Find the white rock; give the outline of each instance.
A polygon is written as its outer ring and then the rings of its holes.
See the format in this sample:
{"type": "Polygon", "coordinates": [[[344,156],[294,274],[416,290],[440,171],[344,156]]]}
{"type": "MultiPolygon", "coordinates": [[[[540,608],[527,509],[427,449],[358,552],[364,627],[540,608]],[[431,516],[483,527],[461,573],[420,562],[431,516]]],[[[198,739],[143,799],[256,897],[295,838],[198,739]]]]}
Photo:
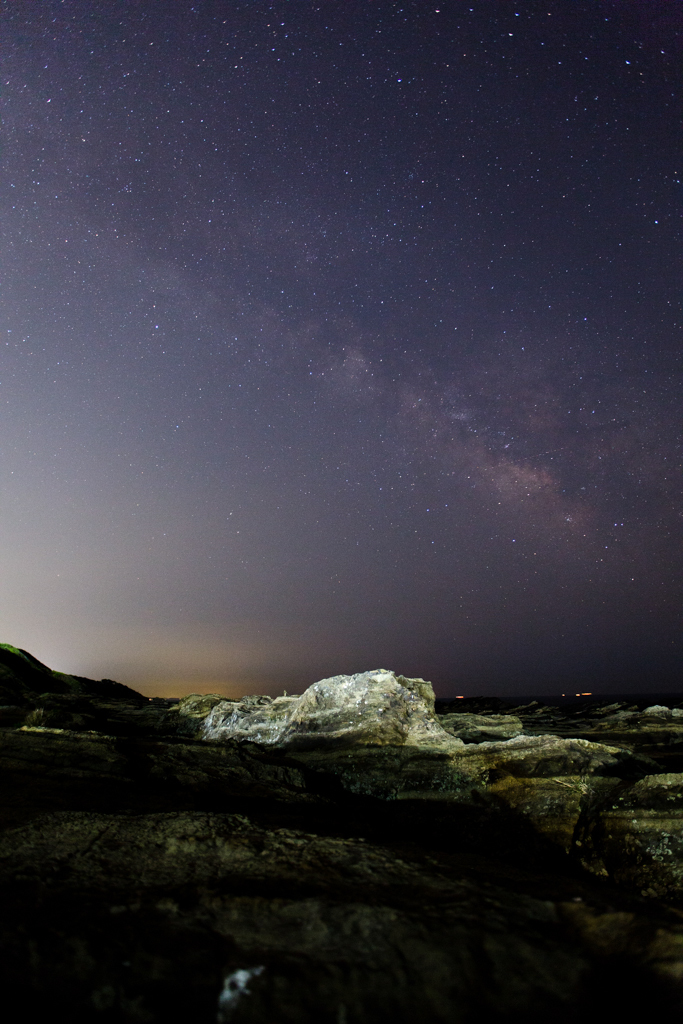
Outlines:
{"type": "Polygon", "coordinates": [[[463,744],[444,731],[434,714],[434,694],[431,684],[421,679],[409,679],[384,669],[349,675],[339,675],[316,682],[299,697],[279,697],[267,703],[254,704],[246,701],[218,703],[207,716],[203,732],[205,739],[215,741],[234,739],[280,748],[301,749],[330,745],[399,746],[410,745],[448,749],[460,748],[463,744]]]}

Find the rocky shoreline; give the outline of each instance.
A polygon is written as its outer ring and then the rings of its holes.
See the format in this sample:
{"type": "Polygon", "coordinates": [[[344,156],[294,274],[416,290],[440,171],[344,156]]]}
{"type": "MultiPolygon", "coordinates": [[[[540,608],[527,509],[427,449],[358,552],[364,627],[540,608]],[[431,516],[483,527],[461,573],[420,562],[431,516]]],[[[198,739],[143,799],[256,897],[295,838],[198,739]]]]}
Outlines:
{"type": "Polygon", "coordinates": [[[558,1021],[601,1020],[607,1013],[680,1012],[683,1002],[683,701],[587,700],[561,706],[480,698],[435,702],[431,684],[380,670],[322,680],[298,695],[227,700],[219,695],[191,695],[178,701],[147,698],[110,680],[94,681],[53,672],[22,651],[0,647],[0,882],[4,912],[0,925],[4,991],[27,1014],[68,1013],[70,1020],[290,1022],[519,1021],[551,1012],[558,1021]]]}

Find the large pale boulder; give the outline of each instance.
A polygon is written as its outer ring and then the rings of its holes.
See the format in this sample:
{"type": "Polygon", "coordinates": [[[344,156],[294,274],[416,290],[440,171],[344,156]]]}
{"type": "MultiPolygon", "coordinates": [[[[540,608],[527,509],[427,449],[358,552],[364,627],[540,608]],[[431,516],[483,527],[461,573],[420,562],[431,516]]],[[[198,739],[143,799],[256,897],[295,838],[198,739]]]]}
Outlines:
{"type": "Polygon", "coordinates": [[[300,750],[318,747],[410,745],[453,749],[463,744],[444,731],[434,715],[434,694],[431,684],[421,679],[410,679],[382,669],[348,676],[340,675],[317,681],[300,696],[282,696],[270,701],[266,698],[246,698],[239,702],[218,702],[205,719],[203,737],[210,741],[239,740],[284,750],[300,750]]]}
{"type": "MultiPolygon", "coordinates": [[[[50,764],[50,778],[78,776],[80,788],[96,785],[128,790],[142,771],[155,786],[177,785],[183,793],[268,796],[287,803],[326,800],[342,792],[387,801],[437,801],[459,815],[473,816],[484,825],[495,821],[494,832],[524,829],[568,852],[573,848],[578,827],[600,819],[600,811],[613,793],[657,770],[657,765],[631,751],[582,738],[551,735],[519,735],[522,723],[516,715],[456,713],[435,715],[432,684],[381,669],[348,676],[339,675],[316,682],[300,696],[247,696],[236,702],[214,694],[191,694],[178,702],[148,701],[141,704],[72,695],[45,695],[25,728],[0,735],[0,763],[14,774],[41,773],[50,764]]],[[[656,708],[640,716],[656,724],[667,709],[656,708]]],[[[593,858],[599,873],[604,842],[593,858]]],[[[680,719],[670,712],[665,721],[680,719]]]]}
{"type": "Polygon", "coordinates": [[[246,698],[239,702],[216,702],[204,720],[203,737],[214,743],[237,741],[279,751],[308,769],[332,778],[347,792],[388,800],[433,800],[488,809],[486,813],[511,812],[544,838],[568,852],[572,847],[577,822],[590,806],[601,801],[626,777],[640,778],[644,768],[631,753],[604,744],[550,735],[523,736],[519,719],[511,715],[451,714],[435,717],[432,685],[382,670],[349,676],[336,676],[313,684],[302,696],[246,698]]]}

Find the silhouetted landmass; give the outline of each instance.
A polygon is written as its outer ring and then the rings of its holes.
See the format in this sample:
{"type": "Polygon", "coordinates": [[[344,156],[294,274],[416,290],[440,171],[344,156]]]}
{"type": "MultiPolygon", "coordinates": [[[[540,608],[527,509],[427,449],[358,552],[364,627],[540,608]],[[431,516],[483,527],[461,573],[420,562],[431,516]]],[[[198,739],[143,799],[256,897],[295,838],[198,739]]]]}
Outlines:
{"type": "Polygon", "coordinates": [[[128,686],[109,679],[95,680],[51,670],[28,652],[5,644],[0,644],[0,699],[4,703],[31,704],[41,694],[94,696],[145,701],[144,697],[128,686]]]}

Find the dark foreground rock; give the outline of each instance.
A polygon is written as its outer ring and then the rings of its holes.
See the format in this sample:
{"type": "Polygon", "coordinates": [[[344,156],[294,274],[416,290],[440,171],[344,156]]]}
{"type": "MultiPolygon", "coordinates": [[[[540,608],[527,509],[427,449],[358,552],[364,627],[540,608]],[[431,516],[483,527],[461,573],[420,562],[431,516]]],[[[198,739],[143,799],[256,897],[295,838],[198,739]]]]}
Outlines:
{"type": "MultiPolygon", "coordinates": [[[[65,812],[48,816],[7,834],[0,848],[5,935],[3,959],[17,994],[31,992],[36,1011],[53,1005],[58,992],[73,1015],[133,1020],[356,1021],[459,1021],[520,1019],[532,1012],[570,1021],[578,1011],[592,1013],[604,998],[602,982],[629,987],[630,995],[661,1010],[676,1008],[683,957],[683,924],[645,913],[592,906],[576,898],[548,900],[528,895],[519,884],[504,886],[455,868],[448,855],[412,847],[261,825],[242,815],[193,812],[138,815],[65,812]],[[248,994],[235,984],[241,971],[249,975],[248,994]]],[[[618,991],[610,994],[609,1005],[620,1004],[618,991]]]]}
{"type": "Polygon", "coordinates": [[[0,648],[5,715],[0,708],[1,833],[0,838],[0,974],[6,1006],[21,1005],[21,1019],[67,1018],[72,1021],[321,1022],[344,1024],[372,1022],[589,1021],[622,1015],[680,1014],[683,1007],[682,775],[664,770],[683,717],[666,708],[559,709],[459,703],[437,714],[430,684],[379,671],[321,681],[299,696],[228,701],[218,695],[193,695],[178,702],[148,699],[116,684],[60,676],[12,648],[0,648]]]}

